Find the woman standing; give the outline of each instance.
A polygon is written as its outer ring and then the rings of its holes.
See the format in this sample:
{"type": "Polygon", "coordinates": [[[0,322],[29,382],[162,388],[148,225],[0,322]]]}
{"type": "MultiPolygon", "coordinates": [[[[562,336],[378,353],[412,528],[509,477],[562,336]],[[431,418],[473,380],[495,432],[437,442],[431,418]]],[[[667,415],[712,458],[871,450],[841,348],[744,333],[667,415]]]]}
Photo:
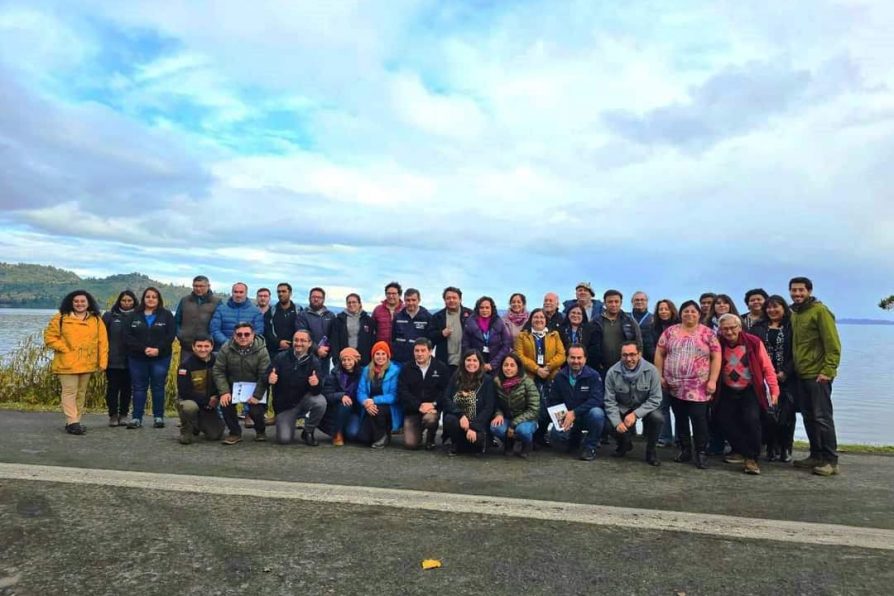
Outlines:
{"type": "Polygon", "coordinates": [[[94,372],[106,369],[108,362],[108,336],[95,299],[86,290],[76,290],[63,297],[58,313],[50,320],[44,332],[45,345],[54,352],[51,368],[60,380],[61,388],[61,404],[66,420],[65,429],[69,434],[83,435],[86,429],[79,423],[85,409],[86,395],[90,377],[94,372]]]}
{"type": "Polygon", "coordinates": [[[486,436],[494,407],[494,386],[492,378],[484,370],[483,358],[477,350],[467,349],[463,353],[460,367],[452,378],[438,409],[443,412],[443,431],[451,440],[449,455],[454,455],[459,451],[472,452],[483,455],[487,444],[486,436]]]}
{"type": "Polygon", "coordinates": [[[719,318],[725,314],[730,313],[734,314],[738,316],[739,314],[734,302],[730,296],[725,294],[718,294],[715,299],[713,306],[713,316],[711,320],[711,325],[712,329],[716,334],[719,330],[719,318]]]}
{"type": "Polygon", "coordinates": [[[692,445],[689,425],[691,420],[694,437],[697,467],[703,469],[707,467],[707,405],[716,391],[721,363],[721,350],[717,337],[710,329],[699,323],[700,310],[697,302],[689,300],[681,306],[681,324],[671,326],[660,335],[656,352],[655,365],[662,377],[662,388],[670,391],[680,453],[674,460],[678,462],[692,461],[692,445]]]}
{"type": "Polygon", "coordinates": [[[589,345],[591,330],[590,325],[584,322],[584,312],[582,307],[578,305],[573,305],[567,312],[566,317],[559,330],[566,354],[570,346],[576,344],[586,347],[589,345]]]}
{"type": "MultiPolygon", "coordinates": [[[[357,399],[362,407],[354,439],[368,444],[375,449],[382,449],[390,443],[392,433],[400,429],[403,423],[403,409],[397,398],[400,365],[391,361],[391,349],[385,341],[378,341],[372,347],[372,362],[362,370],[357,391],[357,399]]],[[[349,432],[349,437],[354,433],[349,432]]]]}
{"type": "Polygon", "coordinates": [[[504,357],[512,350],[512,340],[508,327],[498,315],[493,299],[487,296],[483,296],[476,302],[473,315],[469,316],[464,325],[462,341],[463,351],[472,350],[478,350],[483,358],[484,372],[489,372],[498,368],[504,357]]]}
{"type": "Polygon", "coordinates": [[[500,371],[494,379],[496,402],[496,411],[490,423],[491,433],[503,442],[504,453],[511,451],[522,458],[527,458],[532,451],[534,434],[537,429],[540,412],[540,394],[532,379],[525,373],[522,362],[517,354],[511,353],[504,358],[500,371]]]}
{"type": "Polygon", "coordinates": [[[132,316],[126,339],[128,350],[128,364],[133,387],[133,419],[127,424],[128,429],[141,428],[148,392],[151,386],[154,428],[164,428],[165,388],[172,352],[172,344],[176,333],[174,315],[164,307],[163,299],[159,291],[152,286],[144,290],[140,301],[141,307],[132,316]]]}
{"type": "MultiPolygon", "coordinates": [[[[659,340],[663,332],[670,327],[679,323],[680,321],[676,307],[670,299],[663,299],[656,302],[651,329],[653,346],[657,346],[659,340]]],[[[671,415],[671,407],[672,399],[668,389],[662,388],[662,402],[660,408],[665,420],[657,445],[662,448],[674,444],[674,428],[671,415]]],[[[654,351],[650,362],[654,362],[654,351]]]]}
{"type": "Polygon", "coordinates": [[[526,298],[524,294],[518,293],[514,293],[510,296],[509,303],[509,309],[504,315],[502,319],[509,330],[511,338],[513,342],[522,330],[529,317],[529,313],[526,309],[526,298]]]}
{"type": "Polygon", "coordinates": [[[763,308],[763,319],[752,329],[752,333],[761,337],[769,355],[780,388],[779,399],[775,410],[771,409],[764,415],[764,432],[768,461],[777,460],[788,463],[792,458],[793,438],[796,422],[796,411],[794,379],[794,365],[792,347],[792,331],[790,319],[790,310],[785,299],[778,295],[771,295],[765,302],[763,308]]]}
{"type": "Polygon", "coordinates": [[[129,290],[124,290],[119,295],[113,308],[102,315],[102,319],[107,329],[109,349],[109,360],[106,375],[107,384],[106,399],[108,410],[110,427],[126,426],[132,391],[130,374],[127,359],[126,333],[130,325],[130,319],[137,307],[135,294],[129,290]]]}

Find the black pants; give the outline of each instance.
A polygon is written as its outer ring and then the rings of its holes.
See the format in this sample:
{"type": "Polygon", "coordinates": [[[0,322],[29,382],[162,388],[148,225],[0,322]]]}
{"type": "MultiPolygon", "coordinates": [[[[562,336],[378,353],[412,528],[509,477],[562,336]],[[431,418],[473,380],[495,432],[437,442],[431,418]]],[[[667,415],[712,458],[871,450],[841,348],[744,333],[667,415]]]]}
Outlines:
{"type": "Polygon", "coordinates": [[[762,436],[767,448],[768,454],[776,454],[784,451],[791,453],[793,446],[793,439],[796,421],[796,413],[795,398],[787,382],[780,385],[780,394],[775,417],[765,412],[762,417],[762,436]]]}
{"type": "Polygon", "coordinates": [[[761,410],[757,396],[752,385],[742,390],[737,390],[727,387],[722,387],[721,394],[714,407],[714,414],[733,450],[747,459],[752,459],[756,460],[759,456],[761,447],[761,410]]]}
{"type": "MultiPolygon", "coordinates": [[[[642,419],[644,434],[646,438],[646,451],[654,451],[656,447],[659,435],[664,425],[665,420],[660,408],[649,413],[642,419]]],[[[612,427],[611,432],[619,442],[626,436],[632,439],[634,435],[633,428],[624,433],[618,433],[616,428],[612,427]]],[[[622,421],[632,410],[625,411],[621,410],[620,415],[622,421]]],[[[609,428],[612,424],[606,424],[609,428]]]]}
{"type": "Polygon", "coordinates": [[[443,431],[451,440],[454,447],[457,451],[474,452],[484,452],[487,442],[487,432],[477,432],[476,442],[472,443],[467,440],[466,433],[460,426],[459,419],[456,415],[445,413],[443,417],[443,431]]]}
{"type": "MultiPolygon", "coordinates": [[[[230,434],[233,435],[241,436],[242,430],[239,424],[239,419],[237,413],[236,404],[231,403],[229,406],[221,407],[224,419],[230,434]]],[[[256,433],[265,433],[265,417],[266,405],[262,404],[258,404],[250,405],[246,402],[242,407],[248,407],[248,416],[254,421],[256,433]]]]}
{"type": "Polygon", "coordinates": [[[833,409],[831,399],[832,383],[819,383],[813,378],[799,378],[798,383],[799,401],[804,423],[810,446],[810,452],[812,457],[836,463],[838,459],[837,442],[833,416],[833,409]]]}
{"type": "Polygon", "coordinates": [[[694,446],[696,452],[705,452],[707,447],[708,429],[707,414],[708,402],[698,402],[686,401],[673,397],[672,404],[675,421],[675,429],[678,443],[682,449],[692,449],[692,438],[694,434],[694,446]],[[692,434],[690,434],[690,421],[692,425],[692,434]]]}
{"type": "Polygon", "coordinates": [[[131,402],[132,388],[129,368],[119,369],[114,369],[108,368],[106,372],[107,386],[106,395],[109,417],[120,416],[125,417],[128,413],[131,402]]]}
{"type": "Polygon", "coordinates": [[[363,421],[363,426],[358,437],[359,442],[371,444],[377,442],[387,435],[390,436],[392,423],[391,407],[387,405],[382,405],[378,407],[378,414],[373,416],[366,412],[363,421]]]}

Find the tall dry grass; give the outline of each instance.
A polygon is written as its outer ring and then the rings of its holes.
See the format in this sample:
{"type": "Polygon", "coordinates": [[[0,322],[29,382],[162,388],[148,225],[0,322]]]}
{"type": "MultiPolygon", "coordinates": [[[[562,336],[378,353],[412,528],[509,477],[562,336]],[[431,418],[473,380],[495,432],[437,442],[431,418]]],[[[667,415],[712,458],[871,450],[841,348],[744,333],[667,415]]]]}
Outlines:
{"type": "MultiPolygon", "coordinates": [[[[52,351],[46,348],[43,343],[42,333],[36,333],[25,338],[8,354],[0,359],[0,403],[31,405],[43,408],[55,406],[60,406],[60,396],[61,388],[57,377],[51,371],[52,351]]],[[[106,407],[105,397],[106,381],[104,373],[97,373],[92,376],[87,393],[86,406],[88,410],[104,411],[106,407]]],[[[176,374],[180,350],[179,342],[174,341],[171,363],[166,384],[166,410],[173,410],[176,399],[176,374]]]]}

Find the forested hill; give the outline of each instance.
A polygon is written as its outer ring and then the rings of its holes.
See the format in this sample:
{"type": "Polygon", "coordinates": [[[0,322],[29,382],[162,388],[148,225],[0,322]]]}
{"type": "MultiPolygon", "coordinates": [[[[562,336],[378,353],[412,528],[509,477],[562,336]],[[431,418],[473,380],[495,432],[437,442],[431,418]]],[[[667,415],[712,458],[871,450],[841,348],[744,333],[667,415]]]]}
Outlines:
{"type": "Polygon", "coordinates": [[[177,286],[156,281],[143,274],[138,273],[118,274],[102,278],[82,278],[73,272],[49,266],[26,264],[9,264],[0,262],[0,307],[27,308],[58,308],[63,297],[69,292],[76,289],[85,289],[95,297],[103,309],[108,308],[123,289],[131,289],[139,297],[145,288],[151,286],[157,287],[162,294],[166,307],[173,309],[181,297],[190,293],[191,287],[177,286]]]}

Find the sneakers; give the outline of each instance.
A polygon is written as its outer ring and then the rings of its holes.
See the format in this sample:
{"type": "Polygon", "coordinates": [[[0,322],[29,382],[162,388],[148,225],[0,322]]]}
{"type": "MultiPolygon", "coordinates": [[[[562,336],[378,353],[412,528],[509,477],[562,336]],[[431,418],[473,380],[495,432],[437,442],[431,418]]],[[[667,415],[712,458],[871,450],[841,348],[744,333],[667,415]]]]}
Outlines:
{"type": "Polygon", "coordinates": [[[77,435],[81,435],[85,434],[86,430],[83,426],[78,423],[65,424],[65,430],[68,434],[77,435]]]}
{"type": "Polygon", "coordinates": [[[376,449],[384,449],[388,442],[388,435],[386,434],[376,441],[371,444],[371,448],[376,449]]]}
{"type": "Polygon", "coordinates": [[[160,429],[165,427],[165,423],[163,418],[159,417],[155,417],[153,427],[157,429],[160,429]]]}
{"type": "Polygon", "coordinates": [[[253,419],[250,416],[246,415],[244,421],[244,427],[248,429],[253,428],[254,428],[255,424],[253,419]]]}
{"type": "Polygon", "coordinates": [[[747,460],[741,455],[735,452],[731,452],[725,456],[724,455],[723,462],[731,464],[743,464],[753,460],[747,460]]]}
{"type": "Polygon", "coordinates": [[[254,440],[256,442],[266,442],[267,440],[266,431],[256,431],[256,434],[254,440]]]}
{"type": "Polygon", "coordinates": [[[583,447],[580,452],[579,459],[585,461],[592,461],[596,459],[597,453],[597,449],[594,447],[583,447]]]}
{"type": "Polygon", "coordinates": [[[793,464],[795,468],[811,469],[823,465],[824,462],[820,459],[812,456],[806,458],[794,461],[793,464]]]}
{"type": "Polygon", "coordinates": [[[138,429],[142,427],[142,420],[138,418],[133,419],[127,423],[127,428],[130,429],[138,429]]]}
{"type": "Polygon", "coordinates": [[[115,427],[119,426],[119,417],[117,416],[110,416],[109,419],[108,426],[111,427],[115,427]]]}
{"type": "Polygon", "coordinates": [[[334,435],[332,442],[332,445],[337,447],[340,446],[344,446],[345,442],[344,438],[343,433],[339,432],[334,435]]]}
{"type": "Polygon", "coordinates": [[[227,445],[234,445],[240,443],[242,439],[241,435],[230,434],[222,440],[222,444],[227,445]]]}
{"type": "Polygon", "coordinates": [[[120,415],[118,418],[118,426],[124,427],[128,427],[129,421],[128,417],[125,413],[124,415],[120,415]]]}
{"type": "Polygon", "coordinates": [[[839,474],[839,467],[837,462],[832,462],[826,461],[820,465],[816,466],[812,469],[812,473],[816,475],[823,476],[831,476],[839,474]]]}
{"type": "Polygon", "coordinates": [[[315,437],[313,430],[309,431],[305,430],[301,432],[301,438],[306,445],[313,447],[319,446],[319,443],[315,437]]]}
{"type": "Polygon", "coordinates": [[[751,475],[760,475],[760,469],[758,464],[756,460],[752,459],[744,459],[744,473],[751,475]]]}

